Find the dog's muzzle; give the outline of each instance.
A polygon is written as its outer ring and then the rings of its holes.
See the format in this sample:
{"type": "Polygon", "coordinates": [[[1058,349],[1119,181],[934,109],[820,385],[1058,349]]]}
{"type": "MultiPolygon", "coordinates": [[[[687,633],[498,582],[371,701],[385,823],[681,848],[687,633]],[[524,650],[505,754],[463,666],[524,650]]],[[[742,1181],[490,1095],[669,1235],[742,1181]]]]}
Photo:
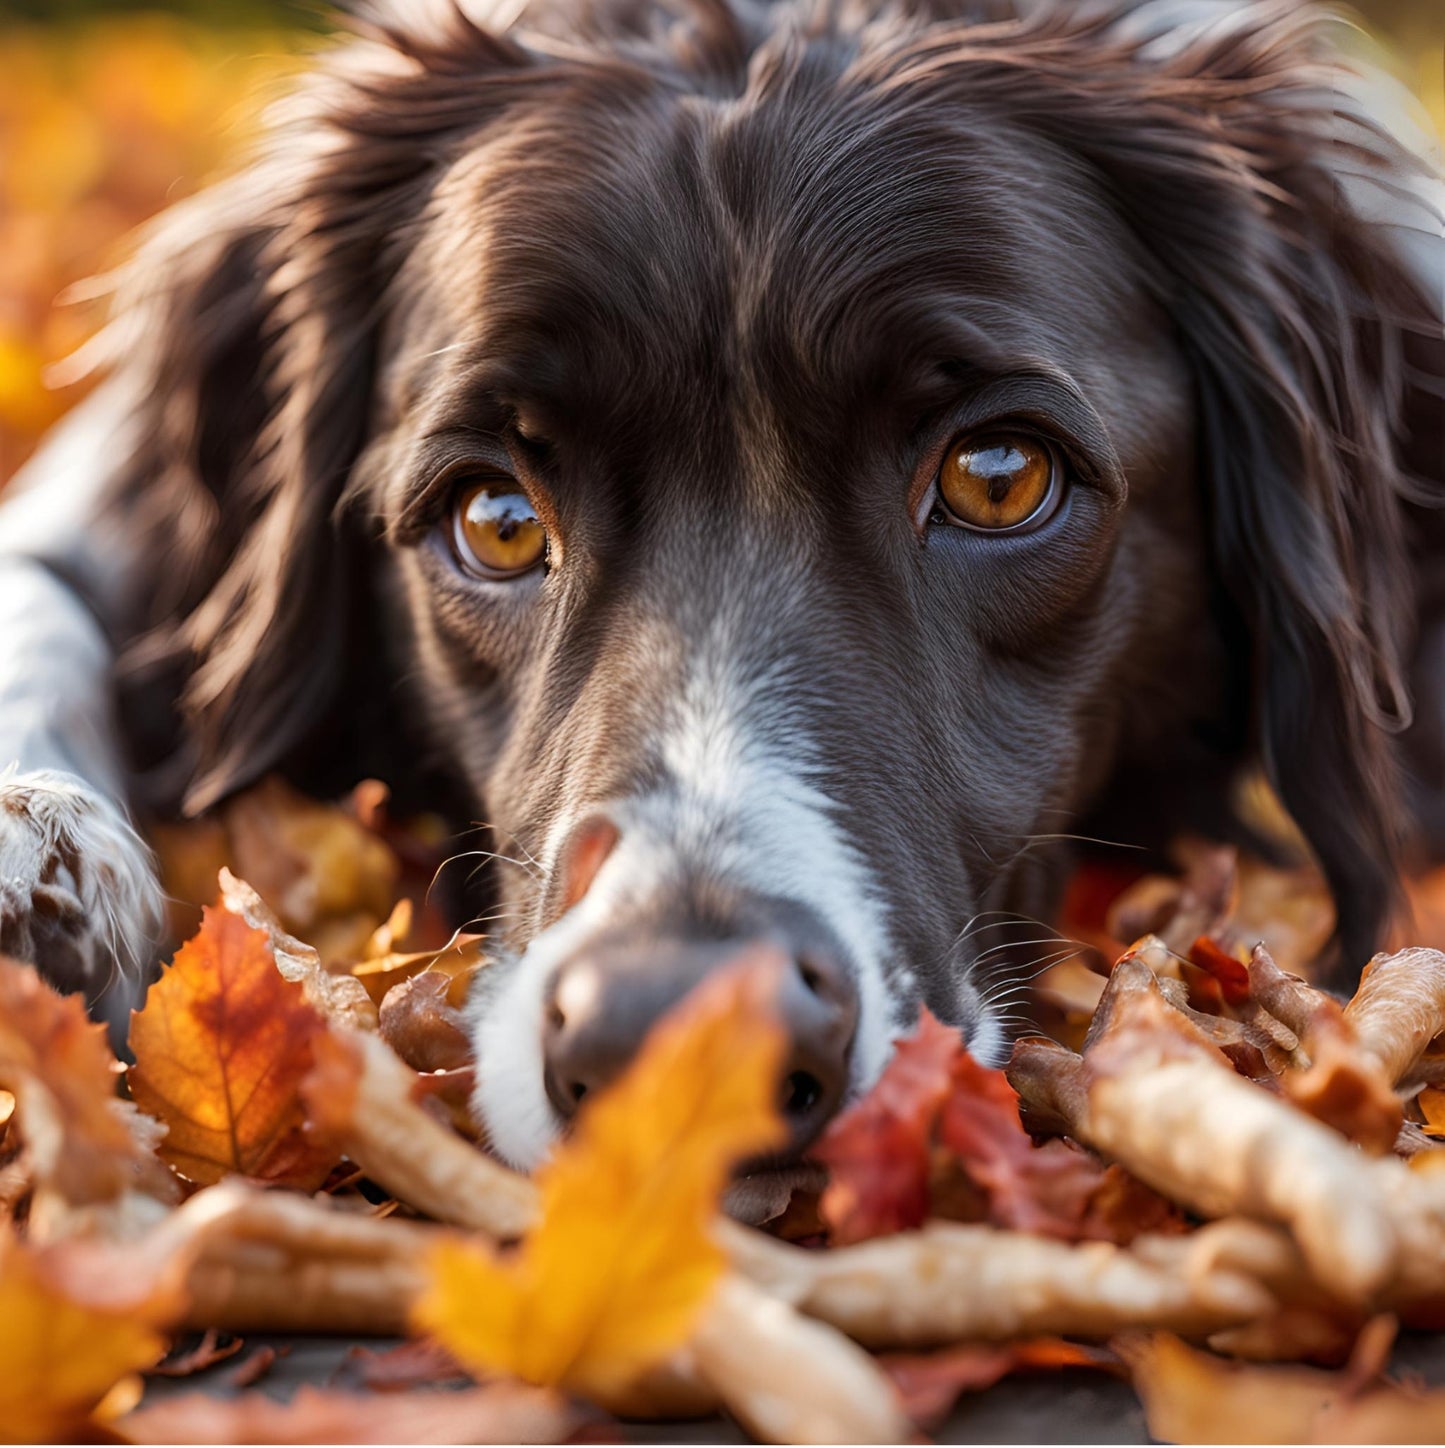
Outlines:
{"type": "MultiPolygon", "coordinates": [[[[635,1056],[652,1025],[706,977],[719,970],[749,962],[773,965],[778,982],[775,1007],[788,1039],[779,1104],[790,1134],[783,1157],[799,1156],[841,1106],[849,1086],[849,1058],[858,1022],[858,995],[850,975],[821,922],[793,902],[746,898],[730,900],[726,909],[691,919],[686,926],[644,918],[613,923],[579,945],[558,964],[547,984],[542,1021],[544,1082],[549,1103],[565,1122],[587,1098],[615,1079],[635,1056]]],[[[595,854],[584,837],[577,874],[567,885],[568,904],[575,907],[595,872],[595,854]]]]}

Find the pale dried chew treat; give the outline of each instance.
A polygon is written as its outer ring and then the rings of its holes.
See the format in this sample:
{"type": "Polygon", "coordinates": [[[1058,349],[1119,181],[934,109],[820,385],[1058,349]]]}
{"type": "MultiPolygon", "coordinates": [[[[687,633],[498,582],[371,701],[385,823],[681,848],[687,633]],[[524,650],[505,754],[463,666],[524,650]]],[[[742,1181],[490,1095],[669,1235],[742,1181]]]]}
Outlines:
{"type": "Polygon", "coordinates": [[[1070,1244],[1033,1234],[975,1225],[935,1222],[919,1230],[822,1253],[787,1249],[805,1260],[793,1271],[782,1263],[769,1284],[807,1314],[826,1320],[869,1347],[928,1347],[967,1339],[993,1341],[1033,1335],[1105,1336],[1132,1326],[1165,1325],[1187,1336],[1201,1336],[1274,1311],[1276,1298],[1254,1278],[1207,1259],[1207,1227],[1192,1236],[1144,1239],[1128,1250],[1103,1241],[1070,1244]]]}
{"type": "Polygon", "coordinates": [[[404,1202],[441,1221],[471,1228],[501,1240],[519,1236],[536,1220],[539,1199],[534,1183],[486,1156],[429,1115],[412,1097],[419,1078],[376,1035],[337,1031],[318,1049],[318,1065],[302,1086],[311,1120],[336,1137],[345,1153],[366,1174],[404,1202]]]}
{"type": "Polygon", "coordinates": [[[869,1354],[824,1322],[812,1321],[744,1279],[732,1274],[721,1280],[688,1346],[698,1374],[756,1439],[784,1443],[899,1443],[913,1437],[889,1380],[869,1354]]]}
{"type": "Polygon", "coordinates": [[[1385,1175],[1365,1167],[1358,1154],[1331,1130],[1235,1074],[1223,1057],[1165,1002],[1142,965],[1124,959],[1116,970],[1130,970],[1109,1011],[1108,1026],[1085,1057],[1089,1084],[1084,1139],[1157,1190],[1207,1216],[1245,1215],[1290,1226],[1318,1280],[1348,1302],[1367,1299],[1392,1280],[1399,1244],[1385,1175]]]}
{"type": "Polygon", "coordinates": [[[1344,1018],[1353,1028],[1362,1051],[1376,1060],[1390,1083],[1401,1085],[1435,1038],[1445,1032],[1445,954],[1433,949],[1413,948],[1375,956],[1365,968],[1356,995],[1345,1008],[1344,1018]]]}
{"type": "Polygon", "coordinates": [[[418,1223],[382,1219],[338,1208],[330,1199],[262,1191],[230,1181],[197,1194],[153,1234],[154,1250],[187,1251],[193,1257],[185,1278],[188,1324],[238,1331],[392,1334],[404,1331],[410,1305],[423,1284],[420,1266],[427,1249],[445,1230],[418,1223]]]}
{"type": "Polygon", "coordinates": [[[406,1331],[409,1310],[424,1285],[416,1262],[337,1259],[285,1260],[263,1264],[247,1256],[218,1249],[197,1262],[186,1283],[191,1305],[184,1320],[187,1326],[239,1332],[304,1333],[397,1336],[406,1331]]]}

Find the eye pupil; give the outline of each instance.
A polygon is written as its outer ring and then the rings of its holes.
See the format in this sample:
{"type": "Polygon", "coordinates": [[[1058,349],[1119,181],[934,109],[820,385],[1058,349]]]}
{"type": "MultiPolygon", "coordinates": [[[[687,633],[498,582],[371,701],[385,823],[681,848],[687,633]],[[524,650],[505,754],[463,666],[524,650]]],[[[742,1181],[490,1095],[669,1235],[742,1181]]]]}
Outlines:
{"type": "Polygon", "coordinates": [[[531,570],[546,557],[547,535],[528,497],[508,478],[466,488],[458,496],[453,534],[454,549],[462,565],[478,576],[491,579],[515,577],[531,570]]]}
{"type": "Polygon", "coordinates": [[[963,437],[951,444],[938,475],[939,500],[950,521],[978,531],[1010,531],[1043,516],[1058,492],[1058,473],[1052,448],[1039,439],[1020,434],[963,437]]]}

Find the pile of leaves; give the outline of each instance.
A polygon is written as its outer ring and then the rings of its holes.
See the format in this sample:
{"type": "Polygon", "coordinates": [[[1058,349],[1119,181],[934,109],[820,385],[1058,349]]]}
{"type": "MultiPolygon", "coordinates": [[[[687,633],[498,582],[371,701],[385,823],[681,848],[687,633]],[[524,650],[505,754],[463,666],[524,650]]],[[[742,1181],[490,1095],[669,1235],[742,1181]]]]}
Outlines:
{"type": "Polygon", "coordinates": [[[1087,1369],[1132,1379],[1156,1437],[1174,1441],[1441,1440],[1445,1394],[1387,1375],[1396,1329],[1445,1323],[1445,954],[1416,946],[1375,958],[1347,1006],[1292,971],[1330,935],[1329,901],[1308,877],[1237,864],[1231,852],[1195,847],[1182,877],[1084,883],[1072,897],[1074,934],[1093,942],[1040,978],[1040,1012],[1055,1034],[1021,1039],[1006,1072],[979,1065],[954,1032],[925,1013],[871,1092],[832,1123],[815,1150],[828,1184],[761,1231],[729,1221],[718,1208],[735,1166],[783,1139],[775,1105],[784,1044],[766,964],[718,973],[657,1026],[630,1071],[594,1100],[536,1178],[517,1176],[488,1155],[466,1112],[472,1070],[459,1007],[486,942],[443,936],[425,901],[434,829],[395,826],[375,785],[338,808],[313,803],[272,781],[203,824],[160,838],[174,891],[219,872],[220,896],[155,984],[131,1024],[133,1063],[122,1069],[77,999],[56,996],[27,964],[0,962],[0,1433],[25,1441],[558,1441],[626,1434],[617,1418],[729,1412],[762,1441],[901,1441],[935,1426],[960,1398],[1011,1373],[1087,1369]],[[412,1339],[351,1360],[350,1387],[306,1388],[284,1403],[258,1389],[278,1353],[243,1336],[317,1332],[412,1339]],[[146,1388],[230,1358],[228,1395],[146,1388]]]}

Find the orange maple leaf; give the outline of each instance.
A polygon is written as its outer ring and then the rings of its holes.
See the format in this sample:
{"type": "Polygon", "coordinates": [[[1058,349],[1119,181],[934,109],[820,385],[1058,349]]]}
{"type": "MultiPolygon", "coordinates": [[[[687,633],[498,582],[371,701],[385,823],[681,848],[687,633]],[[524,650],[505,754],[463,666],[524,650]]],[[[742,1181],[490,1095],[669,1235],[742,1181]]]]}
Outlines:
{"type": "Polygon", "coordinates": [[[326,1139],[303,1131],[307,1115],[298,1088],[314,1064],[314,1046],[328,1028],[319,1013],[308,1003],[302,985],[284,979],[278,971],[268,935],[223,908],[206,909],[201,929],[181,950],[150,991],[142,1011],[133,1013],[130,1044],[137,1061],[127,1075],[134,1100],[169,1126],[159,1152],[184,1178],[210,1185],[229,1173],[309,1189],[320,1185],[337,1156],[326,1139]]]}
{"type": "Polygon", "coordinates": [[[92,1437],[88,1419],[99,1403],[123,1379],[157,1361],[167,1346],[150,1314],[129,1305],[104,1307],[88,1303],[69,1292],[46,1271],[45,1258],[27,1249],[6,1230],[0,1233],[0,1438],[14,1442],[64,1441],[92,1437]]]}
{"type": "Polygon", "coordinates": [[[37,1178],[53,1186],[66,1201],[79,1204],[110,1200],[135,1183],[147,1165],[147,1155],[130,1129],[115,1091],[117,1066],[105,1040],[104,1028],[89,1021],[80,996],[61,996],[43,982],[33,967],[0,958],[0,1087],[16,1097],[18,1124],[32,1152],[37,1178]]]}
{"type": "Polygon", "coordinates": [[[429,1283],[413,1319],[470,1368],[605,1397],[620,1390],[686,1340],[726,1264],[709,1228],[730,1170],[741,1158],[779,1144],[785,1134],[775,1105],[785,1040],[771,1008],[775,977],[770,967],[740,966],[705,983],[655,1027],[628,1072],[582,1112],[575,1132],[537,1175],[543,1204],[540,1224],[515,1253],[500,1256],[459,1242],[439,1246],[427,1266],[429,1283]]]}

